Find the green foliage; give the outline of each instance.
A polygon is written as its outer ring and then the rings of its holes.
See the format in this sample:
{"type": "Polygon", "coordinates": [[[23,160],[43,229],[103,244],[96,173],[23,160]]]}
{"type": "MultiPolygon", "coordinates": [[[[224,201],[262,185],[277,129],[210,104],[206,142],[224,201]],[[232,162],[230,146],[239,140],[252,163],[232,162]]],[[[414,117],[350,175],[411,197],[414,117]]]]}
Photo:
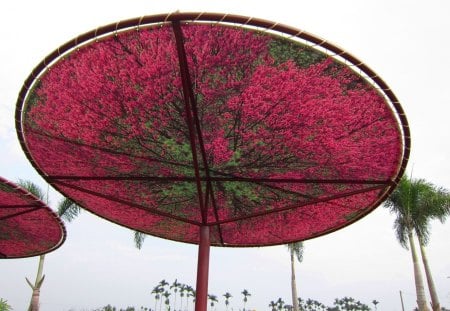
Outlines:
{"type": "MultiPolygon", "coordinates": [[[[65,220],[69,222],[78,216],[81,212],[81,207],[71,200],[65,197],[63,197],[59,202],[57,208],[57,212],[60,217],[65,220]]],[[[20,186],[28,191],[45,203],[47,203],[48,197],[40,187],[31,181],[19,179],[18,184],[20,186]]]]}
{"type": "Polygon", "coordinates": [[[350,297],[343,297],[345,298],[338,299],[336,298],[334,302],[334,307],[327,310],[331,311],[370,311],[370,308],[365,304],[359,301],[356,301],[354,298],[350,297]]]}
{"type": "Polygon", "coordinates": [[[293,242],[295,243],[290,243],[286,245],[288,248],[290,253],[295,257],[296,257],[299,262],[302,262],[303,258],[304,249],[304,245],[303,242],[293,242]]]}
{"type": "Polygon", "coordinates": [[[250,292],[246,289],[245,289],[240,293],[244,296],[243,300],[245,304],[248,300],[247,296],[248,297],[251,296],[250,292]]]}
{"type": "Polygon", "coordinates": [[[144,241],[146,237],[146,234],[143,233],[138,231],[134,231],[134,240],[135,246],[137,249],[141,249],[143,245],[144,241]]]}
{"type": "Polygon", "coordinates": [[[227,309],[228,309],[229,303],[230,298],[232,298],[232,295],[228,292],[227,292],[223,295],[225,298],[225,304],[227,309]]]}
{"type": "Polygon", "coordinates": [[[425,244],[428,242],[430,234],[430,220],[437,219],[443,222],[450,213],[450,193],[445,189],[437,187],[422,179],[410,179],[404,176],[400,181],[396,188],[385,202],[385,206],[390,210],[390,212],[396,214],[396,219],[394,223],[397,239],[403,247],[408,248],[408,235],[414,231],[418,236],[421,243],[425,244]]]}
{"type": "Polygon", "coordinates": [[[94,310],[96,311],[115,311],[117,310],[116,307],[114,307],[109,304],[108,305],[103,307],[99,309],[94,310]]]}
{"type": "Polygon", "coordinates": [[[69,222],[70,222],[78,216],[81,212],[81,207],[76,204],[75,202],[68,198],[64,197],[60,200],[60,201],[58,205],[58,215],[63,219],[69,222]]]}
{"type": "Polygon", "coordinates": [[[165,299],[164,302],[168,309],[170,303],[170,299],[169,298],[171,294],[170,292],[166,291],[161,295],[164,296],[165,299]]]}
{"type": "MultiPolygon", "coordinates": [[[[136,311],[136,308],[131,306],[129,306],[123,309],[124,308],[121,308],[119,309],[114,306],[112,306],[109,304],[99,309],[95,309],[94,311],[136,311]]],[[[147,308],[143,309],[145,308],[141,307],[141,310],[148,310],[147,308]]]]}
{"type": "MultiPolygon", "coordinates": [[[[336,298],[332,306],[328,306],[314,299],[308,299],[304,300],[300,298],[298,299],[299,305],[299,311],[369,311],[371,310],[368,305],[351,297],[344,297],[342,298],[336,298]]],[[[175,288],[175,287],[179,288],[178,293],[181,296],[182,291],[187,293],[182,295],[187,299],[195,297],[195,292],[192,287],[185,284],[179,283],[176,279],[171,285],[165,280],[160,281],[153,289],[151,293],[154,295],[155,303],[154,311],[165,310],[157,306],[156,302],[161,301],[166,305],[166,311],[170,303],[169,299],[175,299],[176,291],[172,295],[167,291],[170,287],[175,288]]],[[[218,296],[208,293],[209,305],[213,311],[216,308],[220,310],[227,310],[230,306],[230,298],[233,297],[231,293],[227,292],[221,296],[225,298],[220,300],[218,296]]],[[[292,305],[286,304],[284,300],[280,297],[268,303],[269,310],[274,311],[288,311],[293,309],[292,305]]],[[[243,289],[241,293],[244,306],[241,310],[246,310],[245,306],[251,294],[247,289],[243,289]]],[[[183,308],[178,305],[174,306],[173,310],[193,310],[194,305],[186,303],[183,308]]],[[[376,300],[370,302],[376,306],[380,303],[376,300]]],[[[119,311],[128,311],[128,309],[123,310],[116,309],[119,311]]],[[[100,311],[105,311],[102,308],[100,311]]]]}
{"type": "Polygon", "coordinates": [[[47,197],[42,189],[34,183],[30,181],[26,180],[19,179],[18,184],[20,186],[25,189],[44,202],[46,201],[47,197]]]}
{"type": "Polygon", "coordinates": [[[316,300],[311,299],[303,300],[300,297],[299,300],[299,309],[302,311],[327,311],[328,309],[325,305],[320,302],[316,300]]]}
{"type": "Polygon", "coordinates": [[[306,45],[294,42],[279,38],[280,39],[276,38],[270,42],[269,48],[271,56],[276,60],[275,63],[277,65],[285,62],[289,60],[293,60],[299,67],[303,68],[307,68],[312,65],[319,62],[323,61],[326,57],[326,55],[319,52],[306,45]]]}
{"type": "Polygon", "coordinates": [[[14,190],[9,186],[5,184],[1,183],[0,184],[0,190],[1,192],[10,193],[14,192],[14,190]]]}
{"type": "MultiPolygon", "coordinates": [[[[192,163],[193,158],[192,154],[191,145],[186,142],[178,142],[173,138],[162,138],[161,140],[162,148],[169,156],[172,160],[178,163],[184,163],[182,164],[192,163]]],[[[188,176],[192,175],[192,169],[189,167],[177,166],[177,173],[182,174],[180,175],[188,176]]]]}
{"type": "Polygon", "coordinates": [[[210,301],[210,305],[212,309],[217,301],[218,303],[218,299],[216,295],[208,294],[208,298],[210,301]]]}
{"type": "Polygon", "coordinates": [[[7,302],[7,300],[5,300],[2,298],[0,298],[0,311],[12,311],[13,309],[7,302]]]}
{"type": "Polygon", "coordinates": [[[225,183],[222,183],[223,188],[225,189],[225,193],[232,193],[234,198],[237,198],[241,200],[248,200],[253,202],[258,203],[262,201],[258,193],[255,193],[254,189],[246,183],[240,182],[229,182],[225,183]]]}
{"type": "MultiPolygon", "coordinates": [[[[300,298],[298,299],[299,303],[299,310],[302,311],[370,311],[371,309],[365,304],[350,297],[339,298],[341,299],[336,298],[332,306],[327,306],[317,300],[309,299],[304,300],[300,298]]],[[[269,307],[271,308],[271,311],[285,310],[293,308],[289,305],[286,305],[282,298],[278,298],[278,299],[269,303],[269,307]]],[[[378,305],[378,301],[374,300],[376,301],[378,305]]]]}

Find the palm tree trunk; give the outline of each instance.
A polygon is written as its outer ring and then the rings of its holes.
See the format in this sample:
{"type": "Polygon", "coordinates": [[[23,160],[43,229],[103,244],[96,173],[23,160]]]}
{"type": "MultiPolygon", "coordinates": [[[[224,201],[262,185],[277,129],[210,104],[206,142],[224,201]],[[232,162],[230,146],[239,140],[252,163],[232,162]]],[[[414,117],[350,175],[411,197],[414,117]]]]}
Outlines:
{"type": "Polygon", "coordinates": [[[426,299],[424,286],[423,282],[422,273],[421,273],[414,242],[412,233],[411,230],[408,234],[413,263],[415,280],[416,291],[418,308],[419,308],[419,311],[429,311],[429,308],[428,308],[426,299]]]}
{"type": "Polygon", "coordinates": [[[45,255],[41,255],[39,259],[38,271],[34,285],[29,282],[27,278],[28,283],[32,289],[32,295],[29,306],[28,311],[38,311],[39,309],[40,288],[41,288],[44,279],[43,274],[43,269],[45,257],[45,255]]]}
{"type": "Polygon", "coordinates": [[[291,260],[291,284],[292,296],[293,310],[295,311],[299,311],[298,297],[297,292],[297,288],[295,274],[295,262],[294,253],[292,252],[290,252],[291,260]]]}
{"type": "Polygon", "coordinates": [[[429,266],[428,261],[425,250],[424,244],[420,238],[419,237],[419,242],[421,253],[422,261],[424,266],[429,290],[432,302],[432,307],[433,311],[440,311],[441,309],[439,300],[437,294],[434,282],[432,277],[431,270],[429,266]]]}

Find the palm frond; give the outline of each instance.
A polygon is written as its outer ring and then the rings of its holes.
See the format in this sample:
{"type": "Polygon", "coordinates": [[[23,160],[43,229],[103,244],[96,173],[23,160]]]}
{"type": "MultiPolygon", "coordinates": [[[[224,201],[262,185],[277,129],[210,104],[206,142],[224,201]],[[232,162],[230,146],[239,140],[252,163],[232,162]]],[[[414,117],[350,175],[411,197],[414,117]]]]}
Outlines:
{"type": "Polygon", "coordinates": [[[41,201],[46,202],[46,196],[44,192],[39,186],[32,182],[28,180],[25,180],[19,179],[17,183],[18,183],[18,185],[25,189],[41,200],[41,201]]]}
{"type": "Polygon", "coordinates": [[[398,242],[399,240],[400,245],[406,249],[409,249],[408,242],[408,235],[410,231],[410,230],[407,225],[407,224],[404,220],[404,218],[398,217],[397,217],[394,222],[394,228],[396,235],[398,242]]]}
{"type": "Polygon", "coordinates": [[[403,247],[408,248],[407,243],[407,237],[410,232],[413,231],[425,245],[428,241],[430,236],[430,220],[437,219],[443,222],[450,214],[449,200],[450,200],[448,191],[442,188],[437,187],[423,179],[410,179],[404,176],[400,181],[396,188],[385,202],[385,207],[389,208],[390,212],[396,214],[396,219],[394,223],[394,227],[397,238],[403,247]]]}
{"type": "Polygon", "coordinates": [[[139,249],[141,249],[143,245],[144,241],[146,237],[146,234],[143,233],[138,231],[134,231],[134,239],[135,247],[139,249]]]}
{"type": "Polygon", "coordinates": [[[58,204],[57,211],[58,215],[63,219],[69,222],[70,222],[75,218],[81,213],[81,207],[69,198],[63,197],[58,204]]]}
{"type": "Polygon", "coordinates": [[[301,242],[296,242],[290,243],[286,245],[288,248],[291,254],[292,254],[296,257],[299,262],[302,262],[303,258],[304,249],[304,245],[303,242],[299,241],[301,242]]]}

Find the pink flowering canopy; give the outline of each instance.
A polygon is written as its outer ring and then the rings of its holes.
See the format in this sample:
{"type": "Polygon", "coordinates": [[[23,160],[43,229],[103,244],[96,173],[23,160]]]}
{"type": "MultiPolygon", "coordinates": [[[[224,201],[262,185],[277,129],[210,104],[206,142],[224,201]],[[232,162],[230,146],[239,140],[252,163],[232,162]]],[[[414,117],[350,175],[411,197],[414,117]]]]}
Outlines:
{"type": "Polygon", "coordinates": [[[329,233],[352,223],[377,207],[393,189],[405,168],[409,152],[409,135],[406,119],[393,93],[377,75],[356,58],[321,39],[286,26],[248,17],[214,14],[176,13],[143,17],[106,26],[85,34],[65,44],[39,64],[25,83],[17,104],[17,129],[24,151],[39,173],[62,193],[93,213],[116,223],[154,236],[191,243],[199,243],[199,227],[209,226],[213,246],[256,246],[280,244],[307,239],[329,233]]]}
{"type": "Polygon", "coordinates": [[[39,255],[47,253],[57,248],[64,242],[66,235],[65,227],[58,216],[44,203],[33,195],[12,182],[0,177],[0,258],[21,258],[39,255]]]}

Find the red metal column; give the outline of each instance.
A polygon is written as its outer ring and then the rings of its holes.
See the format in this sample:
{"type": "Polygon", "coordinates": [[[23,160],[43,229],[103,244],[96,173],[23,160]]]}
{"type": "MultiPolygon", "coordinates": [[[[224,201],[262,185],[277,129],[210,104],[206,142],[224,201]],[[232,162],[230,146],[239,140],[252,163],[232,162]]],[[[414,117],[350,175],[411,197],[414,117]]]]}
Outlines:
{"type": "Polygon", "coordinates": [[[196,296],[195,311],[207,311],[208,285],[209,265],[210,243],[210,226],[201,226],[200,229],[200,239],[198,257],[197,277],[196,288],[196,296]]]}

